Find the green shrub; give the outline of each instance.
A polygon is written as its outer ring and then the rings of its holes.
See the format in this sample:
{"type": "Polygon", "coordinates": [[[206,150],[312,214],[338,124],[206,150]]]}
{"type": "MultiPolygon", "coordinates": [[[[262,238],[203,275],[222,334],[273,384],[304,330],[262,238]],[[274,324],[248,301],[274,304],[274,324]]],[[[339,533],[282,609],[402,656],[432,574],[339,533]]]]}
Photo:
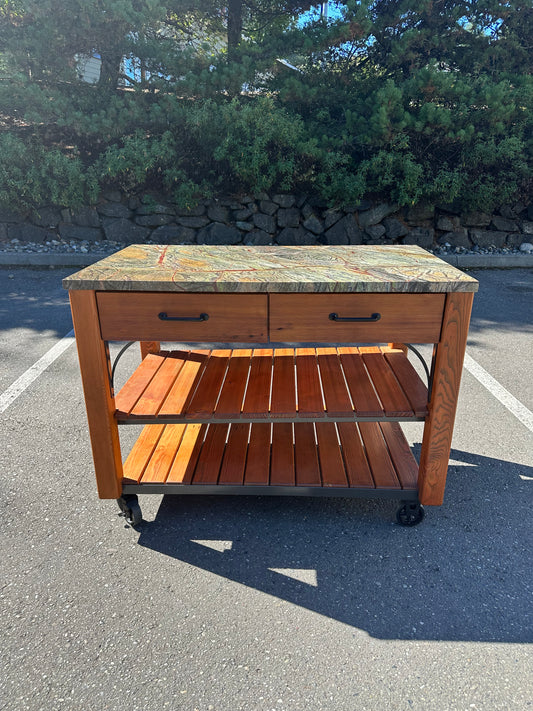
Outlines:
{"type": "Polygon", "coordinates": [[[96,183],[85,173],[82,163],[78,157],[66,154],[58,149],[48,149],[33,140],[25,141],[9,133],[0,136],[0,205],[22,212],[27,209],[49,204],[75,207],[95,199],[98,191],[96,183]]]}
{"type": "MultiPolygon", "coordinates": [[[[228,103],[209,100],[183,103],[177,106],[172,102],[166,106],[172,113],[171,128],[160,134],[149,131],[138,131],[107,148],[94,167],[93,172],[100,183],[117,183],[123,190],[132,191],[154,187],[171,191],[176,200],[190,204],[195,196],[204,196],[214,190],[221,191],[239,190],[257,192],[270,189],[289,190],[301,180],[306,168],[307,157],[302,150],[304,131],[301,119],[276,106],[271,98],[260,97],[254,101],[234,99],[228,103]]],[[[159,112],[152,110],[152,117],[159,112]]]]}
{"type": "Polygon", "coordinates": [[[320,195],[329,205],[348,205],[368,195],[402,204],[453,201],[467,209],[491,209],[514,198],[530,198],[533,173],[533,78],[529,43],[533,32],[533,8],[524,0],[470,2],[466,0],[419,0],[361,0],[344,3],[344,15],[335,21],[290,26],[287,13],[300,4],[259,3],[263,11],[270,7],[277,19],[254,24],[251,6],[245,19],[256,30],[232,46],[230,54],[215,49],[224,30],[221,11],[227,5],[178,3],[170,13],[159,1],[92,2],[72,4],[73,12],[55,12],[64,2],[48,0],[39,6],[22,2],[0,4],[0,106],[5,107],[0,117],[0,203],[21,210],[51,202],[71,207],[96,199],[100,190],[113,184],[131,193],[166,191],[183,206],[214,193],[302,190],[320,195]],[[116,90],[120,55],[135,51],[153,76],[126,90],[116,90]],[[91,86],[75,80],[75,52],[90,52],[98,43],[105,70],[99,83],[91,86]],[[184,21],[186,28],[205,27],[207,40],[198,51],[183,49],[172,33],[184,21]],[[288,57],[301,71],[281,69],[275,59],[288,57]]]}
{"type": "Polygon", "coordinates": [[[273,187],[282,190],[289,190],[301,179],[303,171],[301,146],[304,136],[302,120],[296,115],[289,115],[285,109],[276,106],[272,98],[258,97],[252,101],[235,99],[228,103],[217,103],[209,100],[187,112],[185,127],[186,136],[196,144],[197,156],[205,161],[205,168],[211,163],[215,173],[216,187],[223,190],[225,186],[255,191],[268,190],[273,187]]]}

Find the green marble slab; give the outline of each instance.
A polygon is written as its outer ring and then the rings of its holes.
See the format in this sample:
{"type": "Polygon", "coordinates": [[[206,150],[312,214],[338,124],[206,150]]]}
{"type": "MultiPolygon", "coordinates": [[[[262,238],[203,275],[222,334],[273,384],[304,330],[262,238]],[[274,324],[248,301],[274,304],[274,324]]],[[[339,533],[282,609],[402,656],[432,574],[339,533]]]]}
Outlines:
{"type": "Polygon", "coordinates": [[[132,245],[64,279],[63,286],[67,289],[127,291],[226,292],[386,292],[398,293],[425,292],[475,292],[479,282],[417,246],[220,246],[132,245]]]}

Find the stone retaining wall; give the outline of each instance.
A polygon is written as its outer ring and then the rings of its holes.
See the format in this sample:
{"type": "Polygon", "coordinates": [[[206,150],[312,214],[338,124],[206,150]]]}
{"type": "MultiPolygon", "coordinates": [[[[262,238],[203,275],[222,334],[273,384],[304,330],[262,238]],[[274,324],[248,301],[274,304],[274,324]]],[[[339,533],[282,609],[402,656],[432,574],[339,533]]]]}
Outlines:
{"type": "Polygon", "coordinates": [[[190,210],[181,209],[168,202],[124,197],[119,191],[109,191],[98,204],[75,211],[53,207],[44,207],[35,215],[22,218],[6,210],[0,210],[0,241],[44,243],[55,240],[85,243],[112,241],[126,244],[150,242],[164,244],[237,244],[260,245],[277,244],[294,245],[331,244],[416,244],[429,249],[444,247],[458,250],[516,249],[533,241],[533,204],[518,204],[502,207],[496,215],[482,212],[461,213],[448,206],[421,206],[402,208],[389,204],[364,201],[350,209],[330,209],[307,197],[288,194],[260,194],[256,197],[244,196],[208,201],[190,210]]]}

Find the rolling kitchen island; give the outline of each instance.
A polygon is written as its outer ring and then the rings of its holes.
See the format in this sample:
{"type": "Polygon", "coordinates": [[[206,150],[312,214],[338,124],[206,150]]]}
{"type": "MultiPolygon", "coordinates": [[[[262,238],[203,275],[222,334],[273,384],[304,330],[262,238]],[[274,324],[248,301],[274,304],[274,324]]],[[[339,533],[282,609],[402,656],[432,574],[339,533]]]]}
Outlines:
{"type": "Polygon", "coordinates": [[[132,245],[63,280],[69,290],[99,497],[116,499],[132,525],[142,520],[137,494],[230,494],[388,497],[401,500],[397,518],[402,525],[415,525],[423,518],[423,504],[442,504],[473,295],[477,281],[417,246],[178,246],[132,245]],[[108,341],[141,342],[141,362],[116,394],[108,341]],[[416,462],[399,423],[418,420],[424,424],[420,460],[416,462]],[[432,359],[423,378],[408,358],[413,344],[433,344],[432,359]],[[127,457],[122,456],[118,429],[131,423],[145,426],[127,457]]]}

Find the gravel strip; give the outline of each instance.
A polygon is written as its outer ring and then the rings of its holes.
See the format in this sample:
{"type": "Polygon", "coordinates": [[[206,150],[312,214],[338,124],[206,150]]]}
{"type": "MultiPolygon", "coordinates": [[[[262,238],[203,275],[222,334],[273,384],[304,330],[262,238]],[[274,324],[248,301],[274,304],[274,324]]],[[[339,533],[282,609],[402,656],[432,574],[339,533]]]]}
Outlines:
{"type": "Polygon", "coordinates": [[[533,254],[533,244],[528,243],[524,243],[518,248],[506,248],[508,247],[498,248],[494,247],[482,248],[476,245],[471,250],[463,247],[441,246],[434,249],[428,250],[437,256],[464,255],[516,255],[520,256],[529,254],[533,254]]]}
{"type": "MultiPolygon", "coordinates": [[[[43,243],[23,242],[17,239],[6,241],[0,241],[0,265],[9,266],[82,266],[92,263],[122,249],[127,245],[123,242],[103,240],[102,241],[52,240],[43,243]]],[[[497,248],[493,247],[483,248],[476,246],[471,249],[443,245],[429,251],[459,268],[516,267],[524,267],[528,268],[533,266],[533,243],[524,243],[518,248],[497,248]]],[[[155,243],[147,240],[147,244],[155,243]]]]}
{"type": "Polygon", "coordinates": [[[43,243],[23,242],[17,239],[0,242],[0,253],[33,254],[89,254],[93,253],[104,254],[111,254],[123,248],[125,244],[121,242],[103,240],[94,242],[73,240],[68,241],[64,240],[51,240],[43,243]]]}

